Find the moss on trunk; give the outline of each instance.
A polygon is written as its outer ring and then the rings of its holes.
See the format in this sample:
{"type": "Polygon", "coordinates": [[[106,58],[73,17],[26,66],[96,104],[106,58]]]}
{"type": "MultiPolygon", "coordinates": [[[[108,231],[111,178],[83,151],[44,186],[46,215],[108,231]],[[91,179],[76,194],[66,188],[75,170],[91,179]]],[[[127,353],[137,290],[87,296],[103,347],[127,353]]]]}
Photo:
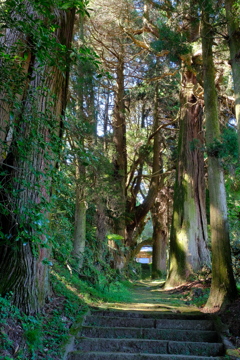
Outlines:
{"type": "MultiPolygon", "coordinates": [[[[210,219],[211,233],[212,255],[212,281],[210,295],[205,308],[211,308],[215,307],[219,308],[225,303],[232,300],[236,295],[236,287],[232,269],[229,232],[227,214],[227,207],[223,171],[219,159],[208,153],[208,182],[210,198],[210,219]]],[[[213,144],[216,139],[220,137],[220,129],[218,115],[218,106],[217,95],[215,87],[215,72],[212,49],[213,41],[213,30],[210,24],[208,9],[203,8],[202,37],[203,63],[205,113],[206,119],[206,140],[208,149],[213,144]]]]}
{"type": "Polygon", "coordinates": [[[240,47],[240,24],[239,17],[234,7],[235,3],[235,0],[225,0],[226,15],[227,21],[229,39],[228,40],[230,52],[231,60],[230,58],[230,63],[232,67],[232,73],[234,85],[235,101],[235,114],[237,122],[238,136],[238,140],[239,160],[240,158],[240,59],[239,55],[240,47]]]}
{"type": "Polygon", "coordinates": [[[203,144],[202,121],[203,105],[201,99],[198,99],[194,92],[194,88],[197,83],[195,72],[188,66],[183,66],[181,98],[180,129],[178,143],[178,154],[175,185],[174,192],[173,217],[170,238],[169,269],[168,277],[166,283],[166,287],[176,286],[186,282],[190,275],[199,270],[205,265],[210,266],[210,258],[209,251],[207,247],[207,227],[205,203],[204,165],[204,161],[202,148],[203,144]]]}

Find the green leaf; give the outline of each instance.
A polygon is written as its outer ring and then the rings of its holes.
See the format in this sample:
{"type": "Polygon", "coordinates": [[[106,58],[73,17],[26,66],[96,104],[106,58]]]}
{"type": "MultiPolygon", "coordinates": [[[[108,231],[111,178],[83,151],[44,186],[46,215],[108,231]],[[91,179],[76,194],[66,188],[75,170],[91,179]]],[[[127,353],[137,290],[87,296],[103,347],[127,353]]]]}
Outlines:
{"type": "Polygon", "coordinates": [[[107,235],[108,240],[115,240],[113,241],[118,240],[123,240],[124,239],[123,236],[116,234],[111,234],[107,235]]]}

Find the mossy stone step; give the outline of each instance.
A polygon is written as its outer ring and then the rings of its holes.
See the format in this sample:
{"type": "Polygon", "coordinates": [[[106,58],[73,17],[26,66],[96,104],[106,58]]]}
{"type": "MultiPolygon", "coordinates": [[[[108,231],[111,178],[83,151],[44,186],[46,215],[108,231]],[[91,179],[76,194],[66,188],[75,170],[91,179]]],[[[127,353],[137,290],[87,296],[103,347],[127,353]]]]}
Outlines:
{"type": "Polygon", "coordinates": [[[183,355],[161,354],[143,354],[139,353],[135,354],[123,353],[117,353],[109,352],[111,353],[101,352],[91,352],[73,351],[68,358],[68,360],[83,360],[81,359],[88,360],[221,360],[221,357],[209,357],[201,356],[183,355]]]}
{"type": "Polygon", "coordinates": [[[135,353],[158,354],[178,354],[209,356],[217,356],[223,354],[223,345],[220,343],[194,342],[190,342],[184,341],[185,342],[175,341],[162,340],[130,339],[115,339],[93,338],[81,338],[76,347],[77,350],[85,351],[102,352],[112,352],[135,353]]]}
{"type": "Polygon", "coordinates": [[[108,317],[94,315],[90,315],[85,319],[84,325],[92,326],[105,327],[130,327],[141,328],[174,329],[182,329],[189,330],[187,329],[204,330],[213,330],[213,324],[211,320],[204,320],[200,319],[198,320],[195,319],[191,320],[181,319],[164,319],[142,318],[134,318],[114,317],[106,316],[108,317]]]}
{"type": "Polygon", "coordinates": [[[169,329],[154,329],[148,328],[114,327],[107,327],[103,329],[102,327],[87,326],[83,326],[78,336],[95,338],[128,339],[141,339],[164,340],[184,341],[201,342],[218,342],[218,336],[217,332],[213,331],[185,330],[180,330],[172,329],[170,332],[169,329]]]}

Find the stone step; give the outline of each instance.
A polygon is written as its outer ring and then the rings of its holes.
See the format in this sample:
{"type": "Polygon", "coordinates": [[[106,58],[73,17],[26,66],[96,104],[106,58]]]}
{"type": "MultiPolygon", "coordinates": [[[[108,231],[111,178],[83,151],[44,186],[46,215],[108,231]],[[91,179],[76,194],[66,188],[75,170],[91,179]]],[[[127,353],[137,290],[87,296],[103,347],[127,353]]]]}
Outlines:
{"type": "Polygon", "coordinates": [[[135,354],[125,353],[120,353],[122,352],[117,353],[109,352],[110,353],[102,352],[88,352],[88,353],[80,351],[74,351],[68,356],[68,360],[124,360],[220,360],[224,358],[220,357],[211,357],[201,356],[183,355],[161,354],[143,354],[139,353],[135,354]]]}
{"type": "Polygon", "coordinates": [[[181,342],[177,341],[157,340],[135,339],[115,339],[93,338],[80,338],[76,346],[76,350],[84,351],[89,352],[108,352],[135,353],[158,354],[176,354],[178,355],[183,354],[201,356],[218,356],[222,354],[224,349],[222,343],[192,342],[181,342]]]}
{"type": "Polygon", "coordinates": [[[140,311],[133,311],[111,310],[96,310],[91,310],[91,314],[95,316],[115,317],[136,318],[143,318],[164,319],[193,319],[191,320],[197,319],[195,320],[202,319],[209,319],[209,315],[207,314],[197,312],[193,313],[188,313],[172,312],[160,312],[152,311],[148,312],[140,311]]]}
{"type": "Polygon", "coordinates": [[[213,342],[217,343],[219,341],[218,334],[214,331],[185,330],[180,330],[172,329],[170,332],[169,329],[160,329],[142,328],[110,327],[106,328],[90,326],[85,326],[84,325],[78,336],[95,338],[124,339],[141,339],[164,340],[184,341],[199,342],[213,342]]]}
{"type": "Polygon", "coordinates": [[[136,312],[102,310],[104,311],[93,311],[87,316],[82,324],[76,339],[74,348],[68,355],[67,360],[149,360],[153,359],[158,360],[219,360],[224,358],[224,347],[216,331],[214,331],[214,324],[209,315],[201,314],[184,314],[136,312]]]}
{"type": "Polygon", "coordinates": [[[90,315],[87,316],[83,325],[89,326],[106,327],[130,327],[141,328],[174,329],[178,329],[187,330],[191,329],[198,330],[214,330],[213,324],[211,320],[206,320],[196,319],[192,320],[178,319],[164,319],[142,318],[133,318],[115,317],[105,316],[90,315]]]}
{"type": "Polygon", "coordinates": [[[155,327],[158,329],[171,329],[194,330],[214,330],[214,325],[212,321],[210,320],[187,320],[169,319],[171,320],[163,319],[158,319],[157,318],[155,327]]]}

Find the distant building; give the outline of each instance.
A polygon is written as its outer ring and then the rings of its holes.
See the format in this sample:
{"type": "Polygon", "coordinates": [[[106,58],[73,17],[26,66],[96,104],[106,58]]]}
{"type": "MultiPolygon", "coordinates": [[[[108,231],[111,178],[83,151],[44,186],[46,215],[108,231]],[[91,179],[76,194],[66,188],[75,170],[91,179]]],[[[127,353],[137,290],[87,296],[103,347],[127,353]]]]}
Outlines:
{"type": "Polygon", "coordinates": [[[143,246],[140,251],[137,255],[135,259],[136,262],[144,264],[151,264],[152,262],[152,246],[143,246]]]}

